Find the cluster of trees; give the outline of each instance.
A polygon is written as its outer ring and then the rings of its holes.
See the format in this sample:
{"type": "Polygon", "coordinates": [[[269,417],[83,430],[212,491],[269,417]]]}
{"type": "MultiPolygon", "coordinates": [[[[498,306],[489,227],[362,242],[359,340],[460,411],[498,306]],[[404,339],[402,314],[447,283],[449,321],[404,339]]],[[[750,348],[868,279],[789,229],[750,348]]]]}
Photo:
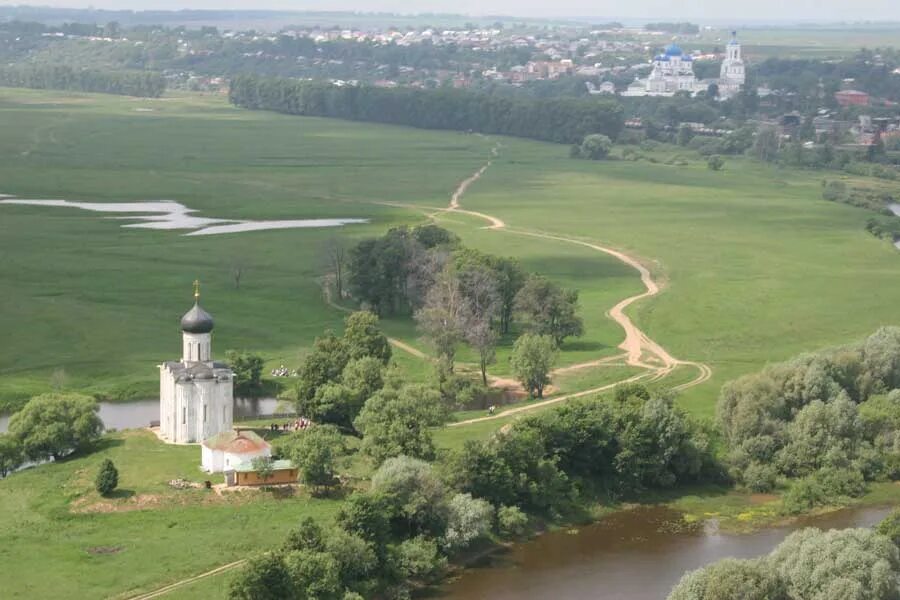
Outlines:
{"type": "Polygon", "coordinates": [[[787,510],[797,512],[844,497],[860,495],[865,489],[865,480],[900,477],[900,350],[900,328],[888,327],[881,329],[861,343],[801,356],[787,362],[769,366],[759,373],[745,376],[724,386],[717,405],[717,418],[728,449],[728,463],[734,479],[755,491],[769,491],[784,479],[796,479],[784,499],[787,510]]]}
{"type": "Polygon", "coordinates": [[[24,461],[36,462],[61,458],[72,453],[85,450],[98,440],[103,430],[103,424],[99,416],[99,406],[93,398],[76,394],[62,394],[52,393],[34,397],[19,411],[10,418],[8,432],[0,435],[0,476],[4,476],[22,465],[24,461]]]}
{"type": "Polygon", "coordinates": [[[529,512],[545,515],[564,514],[576,501],[580,492],[603,493],[615,497],[647,490],[668,488],[688,482],[719,478],[719,473],[709,451],[708,435],[673,404],[667,395],[651,395],[643,386],[620,387],[615,398],[573,402],[552,411],[524,418],[485,441],[468,441],[462,449],[450,454],[443,465],[447,479],[457,489],[488,501],[496,507],[515,506],[529,512]]]}
{"type": "Polygon", "coordinates": [[[383,315],[412,313],[420,330],[432,344],[446,369],[452,374],[456,348],[465,342],[478,353],[483,384],[487,385],[487,367],[495,361],[495,347],[499,337],[510,332],[514,318],[530,333],[550,336],[558,347],[567,338],[583,335],[583,322],[577,314],[578,291],[564,289],[544,277],[527,274],[514,259],[489,255],[461,246],[456,235],[435,225],[426,225],[413,228],[401,227],[391,229],[382,237],[362,241],[350,250],[347,267],[349,292],[364,305],[383,315]]]}
{"type": "Polygon", "coordinates": [[[262,373],[264,362],[262,357],[252,352],[245,351],[227,350],[226,359],[231,367],[234,374],[234,391],[239,396],[252,396],[258,394],[262,388],[262,373]]]}
{"type": "Polygon", "coordinates": [[[298,413],[321,423],[329,423],[345,428],[351,428],[366,401],[385,386],[385,369],[390,360],[392,351],[387,338],[377,327],[378,318],[373,313],[362,311],[347,316],[343,335],[339,337],[330,331],[316,339],[312,351],[305,358],[298,372],[298,383],[293,393],[298,413]]]}
{"type": "Polygon", "coordinates": [[[498,517],[489,503],[449,489],[430,463],[404,456],[388,459],[374,474],[370,490],[352,494],[342,505],[333,526],[325,528],[308,518],[299,524],[276,551],[254,557],[230,585],[231,600],[352,600],[375,597],[394,599],[408,598],[417,585],[434,580],[442,574],[447,564],[447,558],[495,531],[519,531],[525,518],[520,511],[506,511],[498,517]]]}
{"type": "MultiPolygon", "coordinates": [[[[435,457],[427,428],[412,436],[405,431],[412,423],[427,421],[427,416],[405,416],[420,403],[434,407],[438,399],[412,387],[396,386],[391,395],[400,397],[407,388],[409,402],[383,413],[385,426],[378,434],[409,443],[376,444],[381,450],[369,490],[352,493],[342,504],[333,527],[326,529],[310,520],[303,521],[279,550],[253,558],[232,583],[230,597],[234,600],[290,599],[347,600],[363,597],[407,598],[412,588],[440,576],[449,559],[489,535],[512,539],[526,533],[532,514],[551,518],[575,508],[581,494],[605,493],[614,496],[714,477],[718,474],[707,447],[707,436],[664,396],[653,396],[642,386],[625,386],[613,399],[576,402],[518,422],[483,442],[468,442],[463,449],[440,456],[436,464],[425,462],[435,457]]],[[[312,473],[326,472],[321,481],[331,481],[334,472],[310,467],[316,454],[326,466],[345,449],[335,428],[319,425],[293,435],[280,449],[312,473]]],[[[382,412],[368,402],[360,419],[370,410],[382,412]]],[[[362,445],[372,435],[366,426],[362,445]]]]}
{"type": "Polygon", "coordinates": [[[114,94],[141,97],[159,98],[166,89],[166,82],[162,75],[157,73],[134,71],[108,71],[92,69],[80,69],[59,65],[33,65],[31,66],[0,66],[0,86],[39,89],[51,89],[114,94]]]}
{"type": "Polygon", "coordinates": [[[607,158],[612,148],[613,142],[608,136],[601,134],[592,134],[585,137],[580,145],[572,145],[569,155],[573,158],[579,158],[591,160],[601,160],[607,158]]]}
{"type": "Polygon", "coordinates": [[[897,512],[892,523],[887,521],[876,531],[865,529],[833,530],[826,532],[810,528],[793,533],[765,558],[747,560],[727,559],[686,574],[668,596],[668,600],[732,600],[736,598],[747,600],[897,600],[900,583],[900,553],[889,532],[896,534],[897,512]]]}
{"type": "Polygon", "coordinates": [[[443,129],[507,135],[568,144],[580,143],[587,134],[601,133],[615,140],[624,125],[622,106],[613,101],[560,98],[549,100],[537,100],[501,97],[454,89],[424,90],[409,88],[390,89],[367,86],[338,86],[325,82],[313,82],[242,75],[232,78],[230,86],[230,100],[235,105],[251,109],[271,110],[284,113],[396,124],[431,129],[443,129]]]}

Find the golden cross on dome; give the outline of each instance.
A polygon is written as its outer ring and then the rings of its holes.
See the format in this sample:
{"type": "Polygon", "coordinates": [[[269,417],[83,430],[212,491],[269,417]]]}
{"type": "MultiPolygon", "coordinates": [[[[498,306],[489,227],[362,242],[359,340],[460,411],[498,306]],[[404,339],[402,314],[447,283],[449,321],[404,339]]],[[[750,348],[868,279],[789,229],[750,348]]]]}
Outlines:
{"type": "Polygon", "coordinates": [[[199,301],[200,293],[200,284],[199,280],[195,280],[193,283],[194,289],[194,295],[195,301],[199,301]]]}

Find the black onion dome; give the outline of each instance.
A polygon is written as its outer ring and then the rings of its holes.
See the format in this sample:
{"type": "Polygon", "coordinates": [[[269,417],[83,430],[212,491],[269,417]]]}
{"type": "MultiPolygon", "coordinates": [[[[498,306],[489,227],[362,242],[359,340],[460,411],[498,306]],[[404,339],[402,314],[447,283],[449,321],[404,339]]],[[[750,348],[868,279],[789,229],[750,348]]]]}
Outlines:
{"type": "Polygon", "coordinates": [[[200,307],[198,302],[181,318],[181,330],[186,333],[200,334],[209,333],[213,330],[214,324],[212,316],[200,307]]]}

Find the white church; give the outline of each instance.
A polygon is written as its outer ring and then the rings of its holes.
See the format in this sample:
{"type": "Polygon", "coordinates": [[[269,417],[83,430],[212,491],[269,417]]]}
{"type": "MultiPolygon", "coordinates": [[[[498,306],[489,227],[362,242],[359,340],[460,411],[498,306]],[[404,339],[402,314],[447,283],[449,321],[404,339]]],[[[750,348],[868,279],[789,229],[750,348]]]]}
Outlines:
{"type": "Polygon", "coordinates": [[[183,353],[180,361],[169,361],[160,365],[160,435],[166,442],[179,444],[198,443],[224,432],[231,431],[233,419],[233,371],[225,364],[212,359],[211,336],[214,325],[212,316],[199,306],[199,284],[195,282],[195,304],[181,319],[183,353]]]}
{"type": "Polygon", "coordinates": [[[746,80],[746,69],[742,56],[741,47],[734,31],[730,43],[728,43],[718,79],[697,79],[693,69],[693,57],[684,53],[682,49],[675,44],[668,45],[662,53],[653,58],[651,74],[645,79],[636,79],[622,95],[631,97],[654,96],[670,97],[679,92],[687,92],[693,95],[698,93],[707,91],[710,85],[715,84],[718,88],[720,98],[726,99],[738,94],[746,80]]]}

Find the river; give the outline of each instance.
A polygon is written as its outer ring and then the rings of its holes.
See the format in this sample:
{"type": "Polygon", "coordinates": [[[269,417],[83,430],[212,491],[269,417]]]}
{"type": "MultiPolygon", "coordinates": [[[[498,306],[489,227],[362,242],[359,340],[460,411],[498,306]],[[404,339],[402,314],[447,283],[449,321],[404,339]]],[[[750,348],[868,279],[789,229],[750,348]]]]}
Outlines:
{"type": "Polygon", "coordinates": [[[553,598],[568,600],[663,600],[685,572],[726,557],[748,558],[767,554],[791,532],[801,527],[812,526],[824,529],[873,526],[891,511],[886,508],[866,508],[848,509],[816,517],[805,518],[788,527],[764,529],[750,534],[721,533],[711,524],[698,531],[679,531],[671,525],[680,521],[678,513],[666,508],[650,507],[616,513],[595,524],[580,528],[577,533],[562,531],[551,532],[492,556],[466,570],[455,580],[443,586],[434,596],[443,600],[535,600],[553,598]]]}
{"type": "MultiPolygon", "coordinates": [[[[159,421],[159,399],[150,399],[123,403],[99,402],[100,416],[106,428],[115,430],[149,427],[151,421],[159,421]]],[[[274,398],[254,398],[242,399],[234,400],[234,420],[239,420],[270,415],[277,411],[278,400],[274,398]]],[[[0,415],[0,432],[4,432],[8,429],[9,415],[0,415]]]]}

